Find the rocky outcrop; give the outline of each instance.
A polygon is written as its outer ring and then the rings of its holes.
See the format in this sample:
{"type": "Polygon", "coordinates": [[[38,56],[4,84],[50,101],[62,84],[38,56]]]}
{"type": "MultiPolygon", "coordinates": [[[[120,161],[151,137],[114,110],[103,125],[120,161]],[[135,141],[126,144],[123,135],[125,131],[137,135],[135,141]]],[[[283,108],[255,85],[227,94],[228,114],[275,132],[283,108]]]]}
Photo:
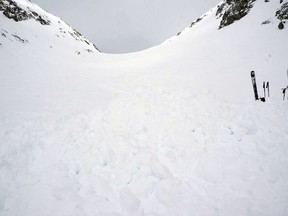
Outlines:
{"type": "Polygon", "coordinates": [[[28,10],[30,9],[24,10],[23,8],[19,7],[15,1],[11,0],[0,0],[0,9],[7,18],[12,19],[17,22],[26,20],[31,19],[35,19],[35,20],[43,25],[49,25],[50,23],[50,21],[46,18],[40,15],[34,11],[28,10]]]}
{"type": "Polygon", "coordinates": [[[277,18],[281,20],[287,19],[288,21],[288,2],[285,3],[284,2],[279,10],[277,10],[276,15],[277,18]]]}
{"type": "MultiPolygon", "coordinates": [[[[20,22],[28,20],[33,19],[43,26],[47,26],[52,27],[58,26],[59,30],[55,32],[57,37],[59,38],[73,37],[75,40],[88,46],[86,50],[89,50],[88,53],[92,53],[94,49],[99,51],[95,45],[90,42],[77,31],[70,26],[66,24],[60,19],[56,22],[51,19],[49,14],[45,12],[31,3],[27,2],[23,5],[21,1],[15,0],[0,0],[0,13],[2,12],[4,16],[15,21],[16,22],[20,22]]],[[[10,34],[5,30],[1,28],[0,37],[3,37],[11,41],[15,41],[23,43],[29,43],[29,40],[23,39],[21,35],[14,34],[10,34]]]]}
{"type": "Polygon", "coordinates": [[[219,28],[220,29],[233,23],[238,20],[239,20],[248,14],[250,10],[253,6],[253,3],[257,0],[225,0],[223,3],[218,5],[218,10],[217,8],[216,16],[219,18],[221,18],[221,20],[219,28]]]}
{"type": "Polygon", "coordinates": [[[284,25],[288,19],[288,2],[283,3],[283,1],[279,2],[282,4],[279,10],[277,10],[275,15],[280,21],[280,23],[278,25],[278,29],[281,30],[285,28],[285,25],[284,25]]]}

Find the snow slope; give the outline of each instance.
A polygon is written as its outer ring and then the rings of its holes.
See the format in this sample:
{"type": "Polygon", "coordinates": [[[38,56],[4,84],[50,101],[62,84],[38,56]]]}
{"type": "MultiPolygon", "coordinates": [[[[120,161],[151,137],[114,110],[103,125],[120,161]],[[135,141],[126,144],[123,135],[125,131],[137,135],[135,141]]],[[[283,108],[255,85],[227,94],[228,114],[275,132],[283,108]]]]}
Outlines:
{"type": "Polygon", "coordinates": [[[288,212],[288,124],[287,101],[283,101],[281,89],[288,85],[286,72],[288,48],[287,24],[283,30],[278,29],[279,20],[274,14],[285,2],[256,0],[247,15],[235,22],[218,30],[222,17],[216,16],[217,6],[203,16],[202,20],[184,30],[181,34],[156,47],[141,52],[122,55],[102,54],[93,50],[93,46],[74,39],[70,34],[60,36],[58,22],[65,31],[72,29],[59,19],[48,14],[27,1],[17,0],[17,4],[27,6],[48,17],[52,24],[44,26],[32,19],[16,22],[0,13],[1,30],[7,37],[0,36],[0,56],[1,62],[0,83],[0,216],[77,215],[93,216],[136,215],[154,216],[158,215],[257,216],[286,216],[288,212]],[[254,100],[250,76],[250,70],[255,70],[259,93],[263,97],[262,82],[269,81],[271,94],[265,103],[254,100]],[[29,43],[21,43],[12,35],[16,35],[29,43]],[[268,24],[261,24],[268,19],[268,24]]]}
{"type": "Polygon", "coordinates": [[[40,53],[39,51],[46,52],[50,49],[57,49],[57,52],[69,49],[72,51],[77,52],[85,51],[91,53],[98,49],[86,39],[78,32],[70,27],[59,18],[52,15],[44,11],[36,5],[27,0],[14,1],[12,0],[1,0],[0,4],[1,20],[0,39],[1,49],[10,49],[20,45],[14,42],[24,43],[25,51],[29,52],[29,47],[32,51],[40,53]],[[76,39],[77,43],[74,43],[76,39]],[[36,50],[37,47],[40,50],[36,50]]]}

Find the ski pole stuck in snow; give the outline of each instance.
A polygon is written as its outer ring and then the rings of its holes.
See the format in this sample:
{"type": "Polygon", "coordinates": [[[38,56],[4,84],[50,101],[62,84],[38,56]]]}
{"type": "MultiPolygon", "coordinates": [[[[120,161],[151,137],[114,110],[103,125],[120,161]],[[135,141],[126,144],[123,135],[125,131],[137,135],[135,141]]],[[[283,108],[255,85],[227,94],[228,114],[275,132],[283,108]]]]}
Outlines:
{"type": "Polygon", "coordinates": [[[263,85],[264,93],[264,97],[266,97],[266,85],[264,84],[266,84],[264,80],[263,85]]]}
{"type": "Polygon", "coordinates": [[[270,88],[269,84],[269,80],[267,83],[266,81],[266,85],[268,96],[269,98],[270,96],[270,91],[269,86],[270,88]]]}
{"type": "MultiPolygon", "coordinates": [[[[269,82],[270,81],[267,82],[263,81],[264,96],[265,99],[266,97],[266,88],[267,90],[267,96],[270,97],[269,82]]],[[[264,101],[261,99],[260,97],[261,101],[264,101]]]]}
{"type": "Polygon", "coordinates": [[[282,88],[283,98],[284,101],[285,99],[286,90],[288,89],[288,85],[286,88],[282,88]]]}
{"type": "MultiPolygon", "coordinates": [[[[284,101],[285,99],[286,90],[288,89],[288,85],[286,88],[282,88],[283,98],[284,101]]],[[[287,79],[288,77],[288,68],[287,70],[287,79]]],[[[288,99],[288,98],[287,97],[287,99],[288,99]]]]}

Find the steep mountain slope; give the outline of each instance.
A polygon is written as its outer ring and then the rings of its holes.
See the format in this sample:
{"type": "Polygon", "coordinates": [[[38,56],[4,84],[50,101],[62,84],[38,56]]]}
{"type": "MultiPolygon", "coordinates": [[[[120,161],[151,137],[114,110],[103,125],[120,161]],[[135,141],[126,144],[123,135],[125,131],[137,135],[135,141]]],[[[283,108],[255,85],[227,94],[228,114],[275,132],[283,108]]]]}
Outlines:
{"type": "Polygon", "coordinates": [[[286,1],[223,1],[180,34],[158,46],[141,52],[122,55],[111,55],[85,52],[93,45],[77,41],[68,34],[65,38],[54,36],[59,33],[58,20],[66,31],[73,31],[61,21],[28,2],[21,0],[14,1],[26,11],[36,11],[29,20],[16,22],[1,13],[0,25],[9,37],[0,37],[0,59],[6,62],[1,63],[0,82],[0,216],[41,215],[94,215],[134,215],[153,216],[157,215],[258,216],[286,216],[288,212],[287,202],[288,178],[288,125],[287,100],[283,101],[282,89],[288,85],[286,74],[287,69],[288,43],[286,20],[286,1]],[[270,96],[265,104],[254,99],[250,75],[251,70],[255,71],[260,96],[264,96],[261,82],[270,81],[270,96]],[[36,21],[39,16],[50,23],[47,27],[36,21]],[[30,43],[19,43],[13,35],[17,35],[30,43]],[[281,21],[284,28],[277,27],[281,21]]]}
{"type": "MultiPolygon", "coordinates": [[[[193,79],[197,79],[196,84],[200,83],[201,87],[211,88],[212,92],[217,93],[219,97],[224,97],[231,101],[240,101],[248,99],[247,95],[251,94],[249,72],[254,69],[259,82],[266,81],[270,81],[274,87],[280,89],[286,85],[287,80],[286,76],[287,68],[286,60],[287,47],[285,44],[287,40],[287,29],[280,30],[278,26],[281,21],[277,15],[278,11],[288,3],[286,1],[281,3],[273,1],[268,2],[262,1],[256,1],[241,10],[251,12],[239,19],[239,17],[229,19],[234,20],[232,25],[223,26],[227,21],[227,17],[233,17],[239,12],[230,9],[236,7],[239,1],[236,1],[236,5],[228,7],[225,2],[220,4],[195,22],[194,22],[177,37],[170,39],[165,42],[165,46],[172,50],[183,49],[176,54],[172,54],[174,59],[178,57],[179,64],[182,60],[188,63],[189,59],[195,63],[184,69],[181,68],[181,72],[185,70],[187,74],[193,71],[193,79]],[[209,84],[205,85],[196,78],[198,72],[201,79],[209,80],[209,84]],[[222,79],[231,81],[229,82],[221,82],[222,79]],[[221,9],[223,6],[227,9],[221,9]],[[212,75],[215,70],[215,76],[212,75]]],[[[273,91],[280,98],[281,92],[273,91]]],[[[193,80],[188,81],[193,83],[193,80]]]]}
{"type": "Polygon", "coordinates": [[[78,32],[67,25],[60,19],[47,13],[37,6],[28,1],[0,0],[1,24],[1,35],[0,39],[1,47],[2,49],[7,42],[9,49],[11,45],[7,41],[13,42],[16,41],[22,43],[32,43],[34,48],[36,45],[40,50],[50,48],[58,48],[63,43],[69,48],[66,43],[74,44],[74,52],[82,51],[94,52],[96,47],[94,46],[78,32]],[[75,39],[79,43],[74,42],[71,42],[75,39]],[[46,41],[42,38],[46,38],[49,37],[46,41]]]}

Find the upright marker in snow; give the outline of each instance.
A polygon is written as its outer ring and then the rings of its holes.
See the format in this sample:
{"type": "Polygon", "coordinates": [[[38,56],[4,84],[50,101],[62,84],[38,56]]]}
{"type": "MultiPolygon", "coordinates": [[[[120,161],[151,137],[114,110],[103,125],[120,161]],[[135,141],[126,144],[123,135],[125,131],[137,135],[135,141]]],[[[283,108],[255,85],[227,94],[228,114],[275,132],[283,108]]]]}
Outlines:
{"type": "Polygon", "coordinates": [[[283,98],[284,101],[285,99],[286,90],[288,89],[288,85],[286,88],[282,88],[283,98]]]}
{"type": "MultiPolygon", "coordinates": [[[[285,99],[285,95],[287,88],[288,90],[288,85],[286,88],[282,88],[283,98],[284,101],[285,99]]],[[[288,77],[288,68],[287,70],[287,79],[288,77]]]]}
{"type": "Polygon", "coordinates": [[[257,88],[256,81],[255,72],[253,71],[251,71],[251,78],[254,92],[255,100],[259,100],[259,98],[257,88]]]}
{"type": "Polygon", "coordinates": [[[269,98],[270,96],[270,91],[269,86],[269,82],[267,82],[266,85],[268,96],[269,98]]]}
{"type": "Polygon", "coordinates": [[[264,95],[265,98],[266,96],[266,89],[265,80],[263,83],[264,95]]]}

